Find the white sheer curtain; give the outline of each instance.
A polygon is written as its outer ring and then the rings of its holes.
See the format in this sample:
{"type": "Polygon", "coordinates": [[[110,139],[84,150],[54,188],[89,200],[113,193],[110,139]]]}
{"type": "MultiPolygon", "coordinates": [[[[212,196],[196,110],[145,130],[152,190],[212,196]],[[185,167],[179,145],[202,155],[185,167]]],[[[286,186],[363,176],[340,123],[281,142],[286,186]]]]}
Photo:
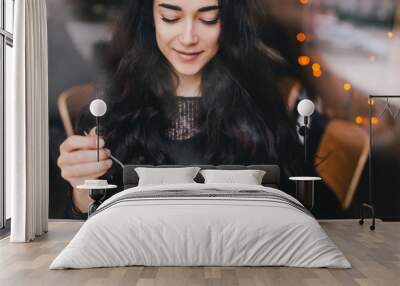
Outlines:
{"type": "Polygon", "coordinates": [[[48,231],[48,225],[48,81],[47,34],[46,0],[17,0],[15,4],[15,22],[14,55],[13,88],[14,94],[6,100],[6,148],[7,152],[6,157],[7,168],[6,173],[6,187],[11,189],[11,233],[10,242],[28,242],[48,231]]]}

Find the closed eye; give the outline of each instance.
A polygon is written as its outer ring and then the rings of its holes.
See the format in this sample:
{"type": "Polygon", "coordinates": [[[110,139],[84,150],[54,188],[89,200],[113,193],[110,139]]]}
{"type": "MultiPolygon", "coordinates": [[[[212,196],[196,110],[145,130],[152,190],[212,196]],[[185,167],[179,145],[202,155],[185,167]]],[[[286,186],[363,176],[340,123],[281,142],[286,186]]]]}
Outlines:
{"type": "Polygon", "coordinates": [[[180,19],[178,18],[171,18],[161,17],[161,20],[167,23],[174,23],[178,21],[180,19]]]}
{"type": "Polygon", "coordinates": [[[217,23],[218,23],[219,19],[220,18],[217,18],[212,20],[200,19],[200,21],[201,21],[205,24],[209,25],[213,25],[217,23]]]}

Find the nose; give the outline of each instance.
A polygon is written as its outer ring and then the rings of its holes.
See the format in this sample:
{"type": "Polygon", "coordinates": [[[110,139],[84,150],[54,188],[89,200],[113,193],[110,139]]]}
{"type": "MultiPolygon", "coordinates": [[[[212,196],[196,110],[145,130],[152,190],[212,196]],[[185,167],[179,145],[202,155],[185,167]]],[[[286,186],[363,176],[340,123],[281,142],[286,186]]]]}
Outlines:
{"type": "Polygon", "coordinates": [[[183,29],[179,37],[179,39],[182,44],[187,46],[196,44],[198,42],[199,38],[195,30],[195,26],[192,20],[189,20],[185,22],[183,29]]]}

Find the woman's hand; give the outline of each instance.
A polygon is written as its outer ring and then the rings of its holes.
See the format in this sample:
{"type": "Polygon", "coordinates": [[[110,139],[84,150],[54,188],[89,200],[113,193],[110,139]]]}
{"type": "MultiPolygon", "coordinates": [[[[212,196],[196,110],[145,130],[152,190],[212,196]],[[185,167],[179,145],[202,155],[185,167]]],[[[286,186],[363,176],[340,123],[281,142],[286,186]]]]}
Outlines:
{"type": "Polygon", "coordinates": [[[104,140],[100,136],[99,145],[99,162],[97,162],[97,136],[95,133],[95,128],[93,128],[87,136],[72,135],[65,140],[60,146],[60,156],[58,157],[57,164],[61,170],[61,176],[70,183],[73,188],[75,188],[79,185],[84,183],[84,180],[91,179],[97,179],[106,173],[112,165],[112,161],[109,157],[111,153],[108,149],[103,148],[105,144],[104,140]]]}

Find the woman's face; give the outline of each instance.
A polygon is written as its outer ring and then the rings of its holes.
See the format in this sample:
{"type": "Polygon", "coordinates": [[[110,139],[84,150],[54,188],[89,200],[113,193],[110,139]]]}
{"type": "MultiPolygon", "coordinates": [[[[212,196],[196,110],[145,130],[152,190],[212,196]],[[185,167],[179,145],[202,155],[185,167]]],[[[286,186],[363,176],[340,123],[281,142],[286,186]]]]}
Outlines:
{"type": "Polygon", "coordinates": [[[160,50],[165,57],[170,63],[178,74],[189,76],[192,75],[200,75],[203,68],[216,54],[218,50],[218,42],[221,28],[219,16],[218,0],[154,0],[153,9],[156,37],[157,43],[160,50]]]}

